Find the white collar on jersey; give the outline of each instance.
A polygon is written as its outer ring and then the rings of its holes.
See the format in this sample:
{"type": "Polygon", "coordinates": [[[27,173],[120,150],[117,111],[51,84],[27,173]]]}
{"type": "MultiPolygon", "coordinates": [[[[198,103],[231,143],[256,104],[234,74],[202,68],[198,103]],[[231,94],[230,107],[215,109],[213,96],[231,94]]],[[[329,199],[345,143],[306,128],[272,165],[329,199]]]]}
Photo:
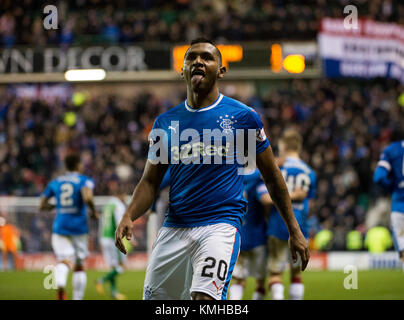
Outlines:
{"type": "Polygon", "coordinates": [[[216,101],[212,104],[202,108],[197,109],[191,108],[188,104],[186,99],[185,102],[185,107],[188,111],[193,112],[201,112],[209,110],[215,107],[219,104],[223,97],[224,96],[220,93],[219,92],[219,96],[216,101]]]}

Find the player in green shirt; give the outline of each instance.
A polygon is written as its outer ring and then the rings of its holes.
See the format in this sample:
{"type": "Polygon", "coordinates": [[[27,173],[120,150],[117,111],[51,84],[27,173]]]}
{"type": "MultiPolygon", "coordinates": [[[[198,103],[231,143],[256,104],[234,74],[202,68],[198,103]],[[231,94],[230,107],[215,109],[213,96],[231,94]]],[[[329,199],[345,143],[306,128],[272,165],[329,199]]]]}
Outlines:
{"type": "Polygon", "coordinates": [[[123,300],[127,298],[124,295],[118,292],[116,282],[117,276],[123,272],[123,264],[126,257],[116,248],[114,243],[115,231],[126,210],[125,200],[125,195],[121,193],[116,193],[104,207],[102,211],[99,230],[100,242],[104,258],[107,264],[112,269],[103,277],[99,278],[96,282],[96,289],[100,294],[104,294],[104,284],[110,281],[111,298],[119,300],[123,300]]]}

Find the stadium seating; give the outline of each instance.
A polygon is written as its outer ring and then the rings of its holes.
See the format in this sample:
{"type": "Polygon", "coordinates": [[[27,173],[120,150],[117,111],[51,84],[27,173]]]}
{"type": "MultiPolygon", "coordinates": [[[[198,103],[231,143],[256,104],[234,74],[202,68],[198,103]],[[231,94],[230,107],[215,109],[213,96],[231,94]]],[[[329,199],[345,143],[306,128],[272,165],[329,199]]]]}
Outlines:
{"type": "MultiPolygon", "coordinates": [[[[43,15],[35,1],[24,1],[17,6],[10,0],[0,2],[0,43],[7,47],[24,44],[35,45],[71,45],[146,42],[184,42],[202,34],[217,41],[251,41],[262,40],[293,39],[304,40],[316,38],[319,22],[322,17],[343,17],[340,1],[307,0],[303,1],[217,1],[176,0],[166,1],[159,0],[141,1],[122,0],[114,2],[93,0],[73,1],[62,1],[58,8],[61,28],[48,32],[44,32],[41,19],[43,15]]],[[[361,16],[380,21],[403,22],[404,16],[404,5],[398,1],[350,1],[350,3],[356,5],[361,16]]]]}

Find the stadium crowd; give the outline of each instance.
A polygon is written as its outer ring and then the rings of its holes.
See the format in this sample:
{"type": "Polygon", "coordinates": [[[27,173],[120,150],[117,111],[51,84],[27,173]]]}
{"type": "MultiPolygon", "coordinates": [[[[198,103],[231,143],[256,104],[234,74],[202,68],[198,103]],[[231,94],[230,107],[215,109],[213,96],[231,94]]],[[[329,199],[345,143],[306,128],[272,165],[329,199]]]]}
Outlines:
{"type": "Polygon", "coordinates": [[[388,21],[404,24],[404,4],[398,0],[347,1],[341,0],[326,1],[322,0],[289,1],[281,0],[148,0],[139,1],[121,0],[117,1],[97,0],[53,1],[58,10],[58,29],[45,30],[43,26],[43,1],[31,0],[14,1],[10,0],[1,0],[0,5],[0,45],[8,48],[18,45],[28,45],[38,47],[46,45],[59,45],[64,46],[94,44],[129,44],[135,42],[164,42],[169,43],[188,42],[202,34],[216,42],[271,40],[285,39],[292,40],[315,40],[321,18],[326,16],[333,17],[344,17],[344,8],[347,4],[356,5],[360,18],[369,18],[379,21],[388,21]]]}
{"type": "MultiPolygon", "coordinates": [[[[283,129],[292,126],[296,127],[304,137],[303,159],[311,165],[317,174],[318,179],[317,198],[312,209],[311,226],[313,236],[322,226],[332,228],[334,235],[334,249],[345,249],[344,238],[347,232],[355,228],[363,231],[366,213],[373,200],[380,196],[381,192],[372,182],[373,171],[381,151],[391,140],[404,121],[404,88],[395,81],[356,81],[347,85],[347,81],[321,80],[295,80],[279,81],[265,93],[245,99],[245,103],[255,108],[262,116],[266,125],[269,138],[276,152],[276,143],[283,129]]],[[[50,179],[61,172],[63,156],[71,149],[80,150],[87,174],[96,181],[95,195],[108,195],[110,180],[119,179],[129,195],[142,174],[148,149],[148,134],[157,115],[180,102],[185,96],[179,96],[177,101],[167,101],[147,92],[128,98],[117,95],[100,95],[64,100],[49,101],[17,97],[7,91],[0,98],[0,195],[38,196],[50,179]]],[[[229,85],[224,87],[225,95],[232,91],[229,85]]]]}

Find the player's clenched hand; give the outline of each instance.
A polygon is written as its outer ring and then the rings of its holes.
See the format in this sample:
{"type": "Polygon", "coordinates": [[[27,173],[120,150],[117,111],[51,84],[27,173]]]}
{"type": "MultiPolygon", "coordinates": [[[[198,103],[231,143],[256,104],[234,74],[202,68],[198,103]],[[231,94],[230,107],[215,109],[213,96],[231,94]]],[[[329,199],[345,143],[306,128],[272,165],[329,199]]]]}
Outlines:
{"type": "Polygon", "coordinates": [[[125,247],[122,241],[123,237],[126,237],[127,240],[130,240],[132,236],[132,230],[133,224],[131,218],[126,215],[124,215],[115,233],[115,245],[122,253],[127,254],[126,248],[125,247]]]}
{"type": "Polygon", "coordinates": [[[293,262],[296,263],[298,259],[298,255],[299,253],[301,260],[302,264],[301,268],[303,272],[307,266],[308,263],[310,258],[310,254],[308,246],[308,242],[304,237],[299,228],[299,231],[292,234],[290,234],[289,241],[289,246],[291,251],[293,262]]]}

